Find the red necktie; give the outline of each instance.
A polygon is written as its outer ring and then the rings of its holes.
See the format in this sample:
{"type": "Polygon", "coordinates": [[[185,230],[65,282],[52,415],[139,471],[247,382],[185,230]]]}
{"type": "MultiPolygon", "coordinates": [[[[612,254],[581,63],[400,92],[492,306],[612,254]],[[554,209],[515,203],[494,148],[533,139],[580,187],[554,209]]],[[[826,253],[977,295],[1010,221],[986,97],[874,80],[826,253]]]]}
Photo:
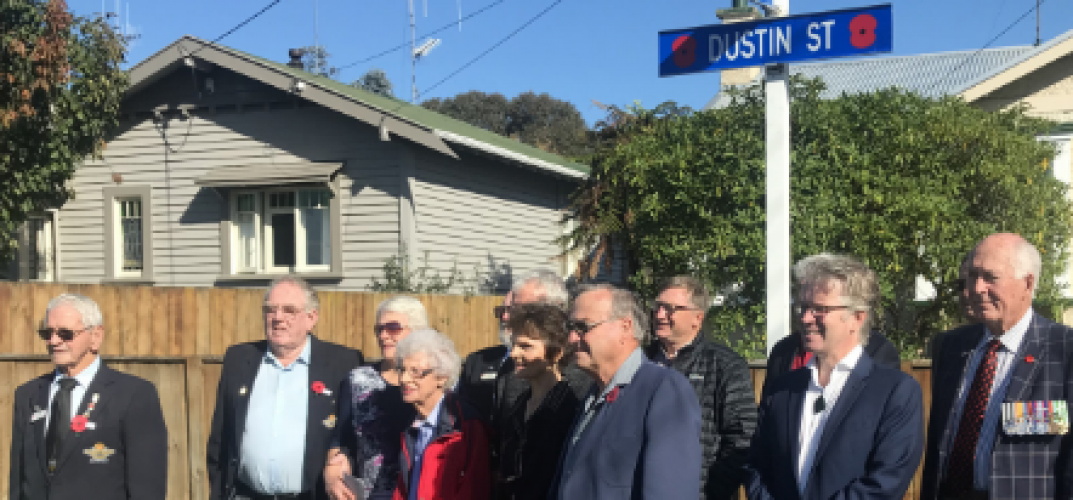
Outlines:
{"type": "Polygon", "coordinates": [[[988,405],[992,383],[995,375],[997,362],[997,351],[1001,345],[998,339],[992,339],[988,344],[965,400],[956,437],[948,461],[946,477],[942,490],[944,496],[960,497],[974,490],[973,482],[975,454],[985,413],[988,405]]]}

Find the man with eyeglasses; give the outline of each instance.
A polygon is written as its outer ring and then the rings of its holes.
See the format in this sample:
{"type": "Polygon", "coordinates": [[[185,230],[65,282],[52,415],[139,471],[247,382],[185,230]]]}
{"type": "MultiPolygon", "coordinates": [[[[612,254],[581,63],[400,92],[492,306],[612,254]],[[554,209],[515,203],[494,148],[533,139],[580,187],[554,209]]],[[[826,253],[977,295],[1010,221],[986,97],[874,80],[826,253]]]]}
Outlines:
{"type": "Polygon", "coordinates": [[[731,349],[712,340],[704,327],[704,321],[710,302],[709,294],[701,282],[689,276],[677,276],[666,280],[660,285],[652,315],[654,341],[646,347],[646,355],[655,363],[675,369],[689,379],[702,410],[701,444],[702,448],[701,487],[700,499],[727,500],[735,498],[743,479],[742,467],[746,460],[751,438],[756,426],[756,406],[751,375],[746,361],[731,349]]]}
{"type": "Polygon", "coordinates": [[[46,345],[55,369],[19,387],[15,392],[11,442],[9,498],[13,500],[47,499],[70,500],[89,498],[104,500],[164,500],[167,492],[167,433],[157,391],[150,382],[112,369],[102,363],[99,355],[104,333],[102,314],[94,301],[81,295],[63,294],[49,301],[39,334],[46,345]]]}
{"type": "Polygon", "coordinates": [[[1041,280],[1042,258],[1038,249],[1018,234],[998,233],[984,238],[972,251],[958,274],[964,281],[960,294],[970,324],[945,332],[934,356],[933,385],[925,462],[921,484],[921,499],[1073,499],[1073,439],[1069,434],[1068,405],[1073,396],[1073,376],[1070,364],[1073,359],[1073,329],[1042,317],[1033,310],[1034,293],[1041,280]]]}
{"type": "Polygon", "coordinates": [[[880,291],[874,272],[857,259],[843,255],[821,254],[804,258],[793,267],[797,286],[793,313],[802,333],[803,346],[814,355],[805,368],[793,371],[777,380],[760,404],[760,424],[753,438],[748,464],[747,496],[751,499],[903,498],[921,460],[924,436],[922,392],[918,383],[906,373],[876,364],[863,350],[880,291]]]}
{"type": "Polygon", "coordinates": [[[652,363],[645,356],[641,346],[648,336],[647,315],[632,293],[609,285],[590,285],[582,288],[573,305],[567,327],[570,345],[576,353],[577,366],[594,378],[594,386],[583,402],[581,412],[568,438],[551,489],[551,497],[559,500],[664,499],[697,498],[700,487],[701,449],[700,443],[701,411],[697,398],[685,377],[676,371],[652,363]]]}
{"type": "Polygon", "coordinates": [[[273,281],[266,292],[263,307],[266,340],[232,345],[225,354],[207,450],[211,500],[239,500],[328,499],[322,475],[333,429],[337,423],[336,402],[340,387],[350,370],[363,363],[360,351],[320,340],[310,333],[317,322],[319,305],[315,291],[300,277],[286,276],[273,281]]]}

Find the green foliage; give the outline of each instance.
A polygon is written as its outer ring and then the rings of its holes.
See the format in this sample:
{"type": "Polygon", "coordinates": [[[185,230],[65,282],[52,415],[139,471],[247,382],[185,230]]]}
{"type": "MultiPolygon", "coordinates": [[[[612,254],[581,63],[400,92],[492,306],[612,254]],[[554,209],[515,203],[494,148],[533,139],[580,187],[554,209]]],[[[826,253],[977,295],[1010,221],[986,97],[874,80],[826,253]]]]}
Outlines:
{"type": "Polygon", "coordinates": [[[587,152],[587,127],[580,113],[572,103],[553,98],[547,94],[523,93],[510,100],[498,93],[488,94],[477,91],[470,91],[451,98],[434,98],[422,102],[423,107],[446,115],[498,134],[514,138],[543,150],[573,158],[587,152]]]}
{"type": "Polygon", "coordinates": [[[357,80],[351,83],[350,86],[361,88],[367,91],[386,97],[395,97],[393,91],[393,86],[391,82],[384,71],[376,68],[369,70],[357,80]]]}
{"type": "Polygon", "coordinates": [[[330,66],[328,61],[331,57],[331,55],[324,46],[317,45],[299,48],[302,52],[301,62],[303,66],[303,70],[316,75],[331,78],[335,76],[338,72],[337,68],[330,66]]]}
{"type": "Polygon", "coordinates": [[[62,0],[39,2],[12,0],[0,3],[0,80],[3,90],[0,94],[0,165],[0,237],[0,262],[10,258],[15,246],[13,237],[18,227],[33,212],[59,206],[73,195],[64,187],[80,161],[101,151],[106,137],[116,126],[120,100],[129,80],[119,66],[124,61],[125,40],[101,18],[91,19],[71,16],[62,0]]]}
{"type": "MultiPolygon", "coordinates": [[[[879,274],[882,288],[881,316],[877,324],[904,353],[919,355],[929,337],[959,321],[953,285],[961,258],[984,236],[999,230],[1020,233],[1041,250],[1045,262],[1037,299],[1052,304],[1059,293],[1053,279],[1067,260],[1071,207],[1066,188],[1049,170],[1054,148],[1034,138],[1053,124],[1026,116],[1022,109],[990,113],[953,98],[929,99],[894,89],[824,100],[819,98],[823,82],[793,79],[792,86],[792,255],[795,260],[821,251],[858,255],[879,274]],[[936,285],[936,299],[925,303],[913,302],[917,275],[936,285]]],[[[565,239],[575,247],[596,248],[595,257],[612,250],[612,236],[629,252],[632,285],[650,296],[657,278],[686,272],[703,280],[725,299],[709,313],[712,330],[742,351],[763,338],[765,285],[764,98],[759,86],[737,92],[728,108],[690,114],[634,108],[612,110],[610,123],[600,129],[602,143],[593,156],[591,178],[575,195],[576,230],[565,239]]],[[[582,272],[594,273],[591,259],[582,272]]]]}
{"type": "Polygon", "coordinates": [[[474,295],[478,287],[478,279],[476,275],[470,277],[458,269],[457,263],[445,274],[429,265],[429,254],[426,250],[421,264],[415,267],[410,265],[410,258],[404,249],[399,255],[395,255],[386,260],[382,267],[383,279],[373,278],[368,290],[381,293],[447,294],[460,289],[467,295],[474,295]]]}

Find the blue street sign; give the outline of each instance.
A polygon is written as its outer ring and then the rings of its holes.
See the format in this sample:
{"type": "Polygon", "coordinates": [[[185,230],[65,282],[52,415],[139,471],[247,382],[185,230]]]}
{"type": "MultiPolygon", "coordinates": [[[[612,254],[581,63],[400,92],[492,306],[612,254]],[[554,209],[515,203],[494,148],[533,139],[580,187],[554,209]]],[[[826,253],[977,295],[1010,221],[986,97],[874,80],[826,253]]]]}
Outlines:
{"type": "Polygon", "coordinates": [[[778,63],[783,63],[890,52],[893,46],[892,9],[889,4],[877,6],[767,19],[747,22],[713,25],[659,32],[660,77],[778,63]]]}

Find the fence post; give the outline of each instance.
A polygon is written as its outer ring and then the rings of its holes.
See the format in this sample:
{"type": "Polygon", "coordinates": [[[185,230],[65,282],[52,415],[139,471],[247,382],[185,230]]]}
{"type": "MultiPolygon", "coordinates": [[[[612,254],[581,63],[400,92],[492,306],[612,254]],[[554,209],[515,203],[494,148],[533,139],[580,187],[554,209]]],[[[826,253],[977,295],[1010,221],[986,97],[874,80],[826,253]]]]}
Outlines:
{"type": "Polygon", "coordinates": [[[207,490],[206,450],[203,435],[203,405],[204,377],[201,358],[197,356],[190,356],[185,358],[186,394],[188,414],[187,444],[190,475],[190,500],[207,500],[205,494],[207,490]]]}

